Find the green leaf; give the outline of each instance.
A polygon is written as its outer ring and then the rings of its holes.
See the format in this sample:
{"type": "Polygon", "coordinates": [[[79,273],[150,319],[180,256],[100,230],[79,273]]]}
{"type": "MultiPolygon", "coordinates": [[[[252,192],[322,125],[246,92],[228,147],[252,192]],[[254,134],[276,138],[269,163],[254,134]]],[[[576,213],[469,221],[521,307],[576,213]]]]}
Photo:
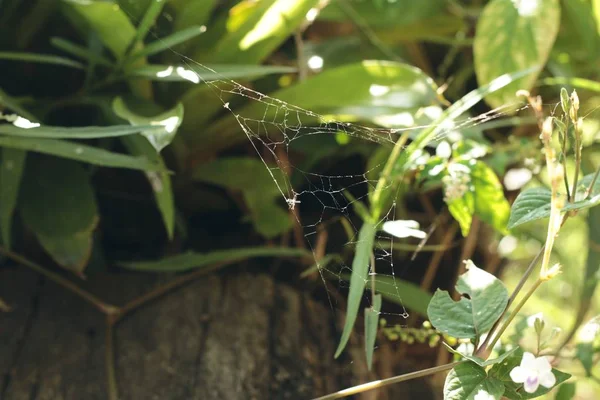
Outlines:
{"type": "Polygon", "coordinates": [[[590,377],[592,373],[592,370],[594,366],[594,346],[593,342],[583,342],[581,343],[577,343],[575,356],[577,360],[581,363],[586,373],[586,376],[590,377]]]}
{"type": "Polygon", "coordinates": [[[41,54],[18,52],[0,52],[0,60],[8,60],[49,64],[59,65],[79,69],[83,69],[84,67],[81,63],[74,61],[70,59],[58,56],[41,54]]]}
{"type": "Polygon", "coordinates": [[[92,243],[92,234],[98,222],[98,212],[94,193],[87,174],[80,164],[72,161],[62,159],[34,156],[28,163],[22,184],[21,201],[21,214],[25,223],[34,233],[42,246],[58,264],[67,269],[78,272],[83,271],[91,255],[92,243]]]}
{"type": "Polygon", "coordinates": [[[176,10],[175,25],[175,30],[178,31],[189,27],[193,25],[201,25],[208,22],[212,12],[217,5],[217,0],[205,0],[201,1],[191,0],[177,0],[172,3],[176,10]]]}
{"type": "Polygon", "coordinates": [[[454,367],[447,376],[445,381],[443,393],[444,393],[444,400],[477,400],[480,398],[500,400],[504,392],[504,387],[501,381],[493,377],[488,377],[486,373],[485,369],[471,362],[465,362],[454,367]]]}
{"type": "Polygon", "coordinates": [[[131,61],[143,57],[153,55],[166,50],[170,50],[173,47],[184,42],[192,39],[202,34],[205,30],[201,27],[196,25],[177,32],[148,44],[143,48],[135,52],[130,58],[131,61]]]}
{"type": "Polygon", "coordinates": [[[153,171],[164,171],[163,167],[144,157],[134,157],[127,155],[112,152],[91,146],[84,145],[73,142],[55,139],[29,138],[20,137],[0,136],[0,147],[32,151],[38,153],[47,154],[84,162],[91,164],[108,167],[153,171]]]}
{"type": "MultiPolygon", "coordinates": [[[[387,123],[396,116],[405,112],[413,113],[423,107],[434,105],[438,98],[436,91],[437,87],[433,81],[419,69],[405,64],[383,61],[365,61],[331,69],[290,87],[275,92],[270,96],[284,102],[292,104],[315,113],[328,115],[330,120],[340,120],[352,115],[352,120],[358,120],[381,124],[387,123]],[[373,94],[373,88],[383,92],[373,94]]],[[[198,145],[216,151],[238,143],[244,140],[244,135],[240,135],[238,123],[234,115],[230,115],[207,128],[198,145]]],[[[254,101],[234,112],[244,118],[279,122],[282,115],[281,107],[269,103],[254,101]]],[[[294,113],[294,120],[305,126],[316,125],[324,122],[314,114],[294,113]]],[[[184,126],[193,125],[189,120],[184,122],[184,126]]]]}
{"type": "Polygon", "coordinates": [[[248,207],[253,224],[258,233],[268,238],[274,237],[289,230],[293,224],[288,214],[276,203],[282,196],[281,190],[286,190],[285,180],[287,179],[281,170],[269,168],[258,159],[242,157],[225,157],[199,166],[192,173],[192,179],[203,182],[241,191],[248,207]]]}
{"type": "Polygon", "coordinates": [[[18,195],[25,163],[26,151],[4,148],[1,150],[0,177],[0,238],[7,249],[11,248],[11,235],[12,219],[17,202],[18,195]]]}
{"type": "Polygon", "coordinates": [[[80,46],[62,38],[56,37],[50,38],[50,43],[57,48],[66,52],[76,57],[80,58],[89,62],[92,62],[109,67],[113,67],[113,63],[109,60],[101,55],[95,53],[91,51],[84,47],[80,46]]]}
{"type": "Polygon", "coordinates": [[[206,65],[202,67],[188,64],[184,66],[170,65],[149,65],[136,68],[129,71],[128,75],[135,78],[143,78],[158,81],[190,82],[195,84],[221,80],[250,79],[254,79],[273,74],[295,73],[297,69],[292,67],[280,66],[238,65],[206,65]]]}
{"type": "MultiPolygon", "coordinates": [[[[544,395],[553,389],[548,389],[542,386],[535,392],[531,394],[523,391],[522,388],[522,384],[518,384],[512,381],[510,377],[510,373],[515,367],[520,365],[523,354],[523,349],[519,349],[507,357],[502,363],[495,364],[489,371],[488,375],[497,379],[503,382],[505,389],[504,396],[511,400],[517,400],[532,399],[544,395]]],[[[556,384],[554,388],[571,377],[571,375],[560,371],[556,369],[551,369],[556,378],[556,384]]]]}
{"type": "MultiPolygon", "coordinates": [[[[474,47],[474,58],[477,80],[481,86],[495,78],[507,73],[545,64],[552,48],[560,26],[560,9],[558,0],[548,0],[536,2],[504,0],[492,0],[485,7],[477,23],[474,47]]],[[[516,91],[520,89],[531,89],[537,77],[538,70],[486,97],[486,101],[493,107],[498,107],[514,103],[516,91]]]]}
{"type": "Polygon", "coordinates": [[[166,3],[166,0],[151,0],[150,4],[147,9],[140,23],[139,24],[134,38],[130,44],[135,44],[145,38],[151,28],[155,23],[162,10],[166,3]]]}
{"type": "Polygon", "coordinates": [[[434,295],[428,307],[428,315],[431,323],[436,329],[453,337],[474,339],[488,331],[502,314],[506,307],[508,300],[508,293],[503,283],[494,276],[478,268],[469,260],[467,264],[467,270],[459,279],[456,285],[456,289],[460,294],[469,296],[469,298],[463,297],[457,302],[452,299],[447,291],[437,290],[434,295]]]}
{"type": "Polygon", "coordinates": [[[128,121],[135,126],[143,125],[145,126],[152,125],[156,126],[159,125],[163,127],[162,132],[156,132],[152,130],[144,130],[140,133],[150,142],[158,153],[172,141],[183,119],[184,110],[182,104],[177,104],[174,108],[163,113],[152,117],[143,116],[136,114],[129,109],[121,97],[116,97],[111,105],[116,115],[128,121]]]}
{"type": "Polygon", "coordinates": [[[373,303],[371,307],[365,309],[365,349],[368,369],[371,370],[372,366],[372,360],[376,339],[379,322],[379,317],[381,309],[382,299],[382,295],[378,294],[373,296],[373,303]]]}
{"type": "Polygon", "coordinates": [[[489,224],[498,231],[502,233],[508,233],[506,228],[510,213],[510,205],[506,199],[500,182],[494,171],[481,161],[471,159],[459,161],[459,164],[465,167],[469,172],[470,180],[467,191],[463,196],[448,203],[448,209],[455,219],[459,222],[463,236],[467,236],[469,232],[473,215],[477,215],[483,221],[489,224]]]}
{"type": "Polygon", "coordinates": [[[120,125],[112,126],[65,127],[61,127],[41,125],[42,126],[31,128],[23,128],[10,124],[0,124],[0,134],[19,137],[58,139],[93,139],[124,136],[139,133],[143,131],[148,131],[154,133],[164,132],[164,127],[149,124],[141,126],[120,125]]]}
{"type": "Polygon", "coordinates": [[[119,262],[118,265],[127,269],[150,272],[182,272],[194,269],[208,269],[212,267],[220,268],[226,266],[223,264],[230,264],[252,258],[266,257],[285,258],[313,258],[312,253],[303,249],[279,247],[250,247],[248,248],[238,248],[214,251],[207,253],[188,252],[169,257],[156,261],[124,262],[119,262]]]}
{"type": "Polygon", "coordinates": [[[576,383],[574,382],[569,382],[571,383],[566,383],[561,385],[558,390],[555,397],[555,400],[571,400],[575,398],[576,392],[576,383]]]}
{"type": "Polygon", "coordinates": [[[36,121],[36,118],[30,113],[22,107],[20,106],[19,102],[0,88],[0,104],[8,108],[31,121],[36,121]]]}
{"type": "MultiPolygon", "coordinates": [[[[551,209],[551,192],[549,188],[542,187],[528,189],[520,193],[512,206],[510,217],[507,228],[512,229],[525,223],[549,217],[551,209]]],[[[600,204],[600,179],[597,179],[589,195],[585,200],[583,197],[586,191],[590,186],[592,182],[594,174],[589,174],[579,181],[575,196],[575,199],[582,199],[565,205],[562,212],[581,210],[592,207],[600,204]]]]}
{"type": "Polygon", "coordinates": [[[588,79],[573,77],[549,77],[541,80],[541,85],[551,85],[549,86],[558,85],[566,85],[595,92],[600,92],[600,82],[593,81],[588,79]]]}
{"type": "Polygon", "coordinates": [[[175,207],[170,175],[166,171],[166,167],[162,157],[156,150],[148,140],[140,135],[123,137],[122,140],[125,146],[132,155],[145,157],[160,166],[163,171],[148,171],[145,173],[151,187],[165,226],[166,231],[169,239],[173,238],[175,223],[175,207]]]}
{"type": "Polygon", "coordinates": [[[366,285],[370,262],[370,257],[373,247],[375,234],[377,230],[376,224],[366,220],[360,230],[357,242],[355,256],[352,263],[352,269],[345,322],[340,342],[334,356],[336,359],[344,349],[350,337],[358,312],[363,295],[364,289],[366,285]]]}
{"type": "Polygon", "coordinates": [[[476,364],[481,367],[487,367],[496,364],[500,363],[517,351],[520,347],[516,347],[509,351],[504,353],[496,358],[492,359],[484,360],[482,358],[472,355],[465,355],[454,349],[444,342],[442,342],[443,344],[450,352],[468,360],[476,364]]]}

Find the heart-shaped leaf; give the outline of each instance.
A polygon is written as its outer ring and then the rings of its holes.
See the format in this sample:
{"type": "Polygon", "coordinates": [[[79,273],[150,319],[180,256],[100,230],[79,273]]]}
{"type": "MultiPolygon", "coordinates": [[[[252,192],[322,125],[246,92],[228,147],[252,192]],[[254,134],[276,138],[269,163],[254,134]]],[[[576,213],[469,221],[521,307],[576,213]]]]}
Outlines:
{"type": "Polygon", "coordinates": [[[443,392],[444,394],[444,400],[476,400],[481,399],[492,400],[500,400],[505,390],[502,382],[494,377],[488,377],[484,368],[472,362],[468,362],[460,364],[453,368],[446,378],[443,392]]]}
{"type": "Polygon", "coordinates": [[[438,330],[456,338],[464,338],[475,339],[490,329],[505,309],[508,301],[508,293],[503,283],[491,274],[478,268],[469,260],[467,264],[468,271],[459,278],[456,287],[458,292],[469,297],[461,297],[458,302],[453,300],[447,291],[437,290],[428,307],[428,315],[431,323],[438,330]]]}

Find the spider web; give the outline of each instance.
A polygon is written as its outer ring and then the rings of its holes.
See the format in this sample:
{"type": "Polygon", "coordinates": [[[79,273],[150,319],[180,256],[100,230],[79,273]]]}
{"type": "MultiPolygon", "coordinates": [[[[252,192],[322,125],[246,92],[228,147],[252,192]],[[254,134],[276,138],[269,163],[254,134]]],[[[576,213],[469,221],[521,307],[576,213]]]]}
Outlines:
{"type": "MultiPolygon", "coordinates": [[[[283,206],[288,208],[301,232],[305,242],[313,253],[316,268],[324,285],[333,312],[336,304],[343,301],[343,289],[348,288],[354,250],[358,243],[358,233],[362,222],[355,213],[359,203],[368,206],[369,194],[377,185],[378,173],[387,157],[373,165],[360,165],[361,171],[335,171],[326,156],[313,163],[307,163],[298,155],[310,156],[310,151],[302,151],[308,140],[327,137],[332,141],[341,137],[365,144],[366,148],[373,153],[383,146],[391,149],[403,134],[408,133],[412,139],[422,130],[434,126],[429,122],[407,126],[385,127],[348,122],[334,116],[321,114],[275,98],[230,79],[213,79],[221,73],[173,49],[168,49],[179,58],[183,70],[181,76],[189,77],[189,81],[201,85],[207,85],[239,128],[240,135],[244,135],[255,151],[281,197],[283,206]],[[344,237],[342,244],[327,243],[325,254],[342,254],[334,259],[325,256],[319,242],[319,235],[335,226],[346,228],[335,238],[344,237]],[[248,115],[246,106],[254,102],[252,116],[248,115]],[[329,284],[336,284],[342,291],[330,290],[329,284]],[[202,75],[210,75],[211,79],[205,79],[202,75]],[[262,113],[262,118],[253,117],[262,113]]],[[[387,299],[395,304],[384,303],[381,314],[395,317],[403,321],[410,316],[404,305],[401,280],[412,261],[407,257],[397,257],[396,243],[408,244],[407,240],[397,238],[380,230],[376,234],[373,250],[375,272],[369,265],[369,274],[365,282],[367,289],[372,275],[383,280],[377,286],[379,292],[384,291],[387,299]],[[403,265],[397,265],[400,258],[403,265]]],[[[475,116],[465,116],[458,120],[445,122],[429,147],[430,152],[442,141],[453,142],[463,137],[463,132],[479,128],[484,124],[529,107],[521,102],[515,102],[475,116]]],[[[383,223],[399,219],[399,204],[393,201],[376,225],[380,228],[383,223]]],[[[434,117],[426,116],[428,110],[424,108],[417,112],[427,117],[420,120],[433,121],[434,117]]],[[[365,303],[370,305],[371,294],[365,289],[365,303]]],[[[389,183],[383,190],[393,190],[393,183],[389,183]]],[[[429,110],[442,112],[440,105],[429,110]]],[[[416,248],[419,241],[413,239],[410,243],[416,248]]],[[[341,157],[339,161],[346,165],[350,164],[341,157]]],[[[153,32],[156,41],[162,40],[153,32]]],[[[338,143],[341,152],[345,146],[338,143]]],[[[430,227],[421,227],[426,232],[430,227]]]]}

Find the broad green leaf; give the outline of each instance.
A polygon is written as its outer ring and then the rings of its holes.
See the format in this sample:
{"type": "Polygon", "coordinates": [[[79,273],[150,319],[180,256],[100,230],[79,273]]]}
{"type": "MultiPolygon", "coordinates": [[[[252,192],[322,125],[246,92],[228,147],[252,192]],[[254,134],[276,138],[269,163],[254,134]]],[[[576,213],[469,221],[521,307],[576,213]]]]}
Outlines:
{"type": "Polygon", "coordinates": [[[250,247],[248,248],[235,248],[231,249],[214,251],[207,253],[188,252],[154,261],[124,262],[120,262],[117,264],[127,269],[150,272],[182,272],[194,269],[208,268],[220,268],[228,264],[246,260],[250,258],[268,257],[283,258],[313,258],[312,253],[303,249],[279,247],[250,247]]]}
{"type": "Polygon", "coordinates": [[[567,383],[561,384],[556,394],[555,399],[556,400],[571,400],[575,398],[576,394],[576,383],[575,382],[571,382],[567,383]]]}
{"type": "Polygon", "coordinates": [[[349,0],[351,1],[338,1],[330,2],[329,5],[322,10],[318,17],[319,20],[346,22],[348,19],[348,6],[350,6],[356,14],[360,15],[364,22],[373,28],[386,27],[401,27],[408,24],[415,23],[423,19],[440,14],[444,11],[445,5],[444,0],[430,0],[426,2],[417,2],[409,0],[389,1],[381,1],[379,5],[376,1],[349,0]]]}
{"type": "Polygon", "coordinates": [[[381,309],[382,299],[382,295],[378,294],[373,296],[373,303],[371,307],[365,309],[365,349],[368,369],[371,370],[372,366],[372,360],[376,339],[379,322],[379,317],[381,309]]]}
{"type": "Polygon", "coordinates": [[[467,271],[460,276],[455,289],[462,295],[458,302],[454,301],[447,291],[437,290],[434,295],[428,307],[428,315],[431,323],[436,329],[453,337],[474,339],[488,331],[502,314],[506,307],[508,300],[508,293],[503,283],[494,276],[485,271],[478,268],[469,260],[467,264],[467,271]]]}
{"type": "Polygon", "coordinates": [[[198,166],[192,173],[192,179],[228,188],[228,189],[241,191],[248,207],[253,224],[258,233],[268,238],[274,237],[289,230],[293,224],[288,214],[277,203],[286,187],[285,182],[286,177],[281,170],[269,168],[262,162],[254,158],[232,157],[218,159],[209,163],[198,166]]]}
{"type": "Polygon", "coordinates": [[[283,66],[238,65],[211,65],[206,66],[188,65],[184,66],[172,65],[149,65],[143,66],[133,69],[128,72],[129,77],[144,78],[151,80],[160,81],[190,82],[196,84],[222,80],[249,79],[254,79],[273,74],[279,74],[292,73],[296,72],[296,68],[283,66]]]}
{"type": "Polygon", "coordinates": [[[458,351],[454,349],[444,342],[442,342],[443,344],[450,352],[477,364],[479,366],[484,368],[492,365],[497,364],[503,361],[517,351],[520,347],[516,347],[509,351],[504,353],[496,358],[492,359],[485,360],[479,357],[472,355],[463,354],[458,351]]]}
{"type": "MultiPolygon", "coordinates": [[[[366,121],[378,124],[388,123],[399,115],[413,114],[421,108],[436,104],[438,98],[436,83],[419,69],[405,64],[383,61],[365,61],[328,70],[290,87],[282,89],[271,94],[273,98],[292,104],[315,113],[328,115],[328,120],[345,119],[366,121]]],[[[197,140],[197,145],[216,151],[243,141],[245,137],[240,131],[237,120],[232,114],[207,128],[205,133],[197,140]]],[[[284,123],[281,119],[284,115],[278,103],[253,101],[240,109],[234,109],[235,113],[245,118],[284,123]]],[[[288,126],[295,123],[298,127],[316,125],[327,121],[320,120],[317,115],[291,110],[293,117],[289,117],[288,126]]],[[[405,120],[401,118],[397,123],[398,128],[405,120]]],[[[269,128],[267,123],[264,128],[269,128]]]]}
{"type": "Polygon", "coordinates": [[[492,400],[500,400],[504,392],[504,387],[501,381],[493,377],[488,377],[486,373],[485,369],[472,362],[465,362],[454,367],[447,376],[445,382],[443,391],[444,395],[444,400],[477,400],[481,399],[492,400]]]}
{"type": "Polygon", "coordinates": [[[335,358],[339,357],[341,353],[344,349],[350,337],[351,332],[356,320],[363,294],[367,281],[370,262],[370,256],[372,252],[374,242],[374,238],[377,230],[376,224],[369,221],[365,221],[359,232],[354,258],[352,263],[352,267],[345,322],[340,342],[334,356],[335,358]]]}
{"type": "Polygon", "coordinates": [[[135,156],[142,156],[161,166],[163,171],[146,171],[145,173],[151,187],[165,226],[166,231],[169,239],[173,238],[175,223],[175,207],[170,175],[166,170],[166,166],[161,156],[147,139],[139,135],[122,137],[122,142],[131,154],[135,156]]]}
{"type": "Polygon", "coordinates": [[[106,167],[123,168],[152,171],[164,171],[163,167],[144,157],[133,157],[128,155],[112,152],[102,149],[64,140],[2,136],[0,134],[0,147],[32,151],[33,152],[52,155],[106,167]]]}
{"type": "Polygon", "coordinates": [[[7,60],[29,62],[58,65],[70,67],[78,69],[83,69],[84,67],[81,63],[74,61],[70,59],[58,56],[52,55],[30,53],[14,52],[0,52],[0,60],[7,60]]]}
{"type": "Polygon", "coordinates": [[[510,213],[510,205],[506,199],[500,182],[494,171],[483,162],[478,160],[469,159],[458,162],[469,171],[470,179],[466,193],[460,198],[452,201],[448,203],[448,209],[455,219],[459,222],[463,236],[467,236],[471,226],[473,215],[477,215],[483,221],[491,225],[493,228],[502,233],[506,233],[506,228],[510,213]]]}
{"type": "Polygon", "coordinates": [[[5,247],[10,249],[11,245],[11,235],[12,219],[17,202],[21,180],[25,164],[26,152],[21,150],[2,148],[1,151],[0,165],[0,238],[5,247]]]}
{"type": "MultiPolygon", "coordinates": [[[[492,0],[485,7],[477,23],[474,46],[474,58],[477,80],[481,86],[501,75],[545,64],[548,58],[560,26],[560,13],[559,0],[529,1],[492,0]]],[[[536,70],[525,77],[507,85],[501,90],[486,96],[486,101],[493,107],[498,107],[515,102],[515,92],[520,89],[531,90],[540,70],[536,70]]]]}
{"type": "Polygon", "coordinates": [[[145,131],[153,133],[160,133],[164,131],[164,127],[149,124],[141,126],[120,125],[112,126],[66,127],[49,126],[43,125],[38,127],[28,128],[23,128],[10,124],[0,124],[0,134],[11,136],[20,137],[58,139],[93,139],[131,135],[145,131]]]}
{"type": "Polygon", "coordinates": [[[80,58],[89,62],[93,62],[102,65],[110,67],[114,64],[111,61],[99,54],[97,54],[84,47],[80,46],[62,38],[56,37],[50,38],[50,43],[57,48],[66,52],[76,57],[80,58]]]}
{"type": "MultiPolygon", "coordinates": [[[[511,400],[519,400],[532,399],[544,395],[553,389],[548,389],[542,386],[535,392],[531,394],[522,390],[522,384],[518,384],[512,381],[510,377],[510,373],[515,367],[520,365],[523,354],[523,349],[518,349],[501,363],[496,364],[488,371],[488,375],[497,379],[503,382],[505,389],[504,396],[511,400]]],[[[555,387],[559,385],[571,377],[571,375],[560,371],[554,368],[552,371],[556,378],[556,383],[555,387]]]]}
{"type": "Polygon", "coordinates": [[[205,31],[199,26],[192,26],[174,33],[168,36],[152,42],[148,44],[143,48],[135,52],[130,59],[134,60],[138,58],[156,54],[163,51],[168,50],[177,45],[192,39],[202,34],[205,31]]]}
{"type": "Polygon", "coordinates": [[[93,232],[98,222],[98,212],[94,193],[87,173],[80,164],[69,160],[37,156],[29,159],[22,185],[21,200],[20,206],[23,219],[25,223],[34,233],[42,246],[58,264],[67,269],[77,272],[83,271],[91,254],[93,232]]]}
{"type": "Polygon", "coordinates": [[[158,125],[164,128],[161,132],[156,132],[152,130],[142,130],[141,134],[150,142],[158,153],[172,141],[183,119],[184,111],[183,105],[179,103],[174,108],[156,116],[148,117],[139,115],[131,111],[127,106],[121,97],[116,97],[112,103],[112,107],[116,115],[128,121],[134,126],[144,125],[145,126],[152,125],[156,126],[158,125]]]}
{"type": "Polygon", "coordinates": [[[249,17],[236,29],[223,36],[215,46],[211,62],[222,63],[236,63],[249,64],[260,63],[276,49],[302,24],[306,21],[306,17],[310,10],[316,7],[320,0],[259,0],[249,17]]]}
{"type": "MultiPolygon", "coordinates": [[[[528,189],[520,193],[512,206],[510,218],[508,224],[508,228],[511,229],[528,222],[549,217],[551,209],[551,192],[549,188],[542,187],[528,189]]],[[[583,199],[584,194],[592,182],[594,174],[589,174],[579,181],[575,196],[576,201],[572,203],[567,203],[563,209],[563,212],[586,209],[600,204],[600,179],[597,179],[588,197],[583,199]]]]}

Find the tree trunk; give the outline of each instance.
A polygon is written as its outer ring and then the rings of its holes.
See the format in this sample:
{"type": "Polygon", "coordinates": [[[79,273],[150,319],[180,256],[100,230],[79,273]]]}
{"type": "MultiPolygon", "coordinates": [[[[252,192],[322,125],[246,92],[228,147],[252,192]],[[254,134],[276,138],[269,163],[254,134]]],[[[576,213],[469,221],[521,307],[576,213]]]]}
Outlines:
{"type": "MultiPolygon", "coordinates": [[[[115,368],[120,399],[172,399],[176,400],[205,399],[308,399],[381,377],[369,375],[364,365],[363,340],[355,340],[340,361],[332,358],[339,336],[331,308],[309,298],[307,294],[274,281],[267,275],[229,274],[206,276],[133,312],[117,325],[114,332],[115,368]]],[[[98,311],[71,293],[23,268],[0,268],[0,295],[14,310],[0,314],[0,400],[60,399],[108,399],[105,356],[105,319],[98,311]]],[[[163,276],[129,274],[93,276],[85,287],[112,304],[122,304],[166,281],[163,276]]],[[[425,380],[396,386],[392,389],[395,398],[418,398],[422,400],[433,398],[425,380]]],[[[392,393],[371,392],[358,398],[385,398],[392,393]]]]}

